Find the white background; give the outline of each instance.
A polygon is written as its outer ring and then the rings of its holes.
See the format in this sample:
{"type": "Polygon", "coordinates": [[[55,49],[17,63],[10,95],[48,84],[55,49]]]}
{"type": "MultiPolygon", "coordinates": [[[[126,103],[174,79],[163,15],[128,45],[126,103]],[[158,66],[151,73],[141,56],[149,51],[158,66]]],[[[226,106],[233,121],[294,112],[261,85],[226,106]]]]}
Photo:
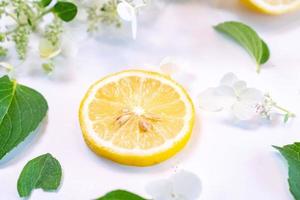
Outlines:
{"type": "MultiPolygon", "coordinates": [[[[216,7],[200,1],[181,3],[177,1],[157,11],[152,10],[150,14],[141,15],[137,39],[133,42],[128,28],[125,33],[86,38],[77,44],[80,48],[77,56],[66,67],[67,74],[65,80],[38,76],[23,75],[18,78],[19,82],[35,88],[45,96],[49,104],[49,111],[47,119],[38,134],[34,134],[0,163],[0,200],[18,200],[16,181],[23,167],[31,158],[49,152],[59,160],[63,168],[63,179],[61,187],[57,193],[48,193],[35,189],[30,198],[34,200],[54,199],[59,200],[79,200],[96,198],[113,189],[122,188],[147,196],[144,187],[150,181],[168,177],[181,168],[197,173],[202,182],[201,200],[293,200],[288,190],[287,177],[287,163],[271,146],[289,144],[299,140],[300,128],[299,117],[286,124],[279,122],[255,124],[248,123],[240,124],[232,121],[227,114],[209,113],[197,109],[198,122],[191,139],[186,148],[175,157],[161,164],[151,167],[141,168],[122,166],[99,157],[90,151],[83,141],[78,121],[78,110],[80,101],[91,83],[112,72],[139,67],[151,64],[155,67],[166,55],[185,59],[189,64],[186,70],[194,74],[197,79],[190,92],[193,97],[206,88],[217,85],[220,78],[227,72],[233,72],[252,86],[271,93],[275,100],[299,115],[300,107],[299,83],[300,73],[300,25],[299,15],[295,14],[282,17],[270,17],[251,13],[240,7],[224,6],[216,7]],[[237,20],[242,21],[254,27],[269,45],[271,52],[271,59],[263,68],[259,76],[255,71],[255,63],[245,51],[233,42],[213,30],[212,26],[227,20],[237,20]]],[[[82,29],[75,33],[82,34],[86,31],[82,29]]],[[[197,98],[193,100],[198,107],[197,98]]]]}

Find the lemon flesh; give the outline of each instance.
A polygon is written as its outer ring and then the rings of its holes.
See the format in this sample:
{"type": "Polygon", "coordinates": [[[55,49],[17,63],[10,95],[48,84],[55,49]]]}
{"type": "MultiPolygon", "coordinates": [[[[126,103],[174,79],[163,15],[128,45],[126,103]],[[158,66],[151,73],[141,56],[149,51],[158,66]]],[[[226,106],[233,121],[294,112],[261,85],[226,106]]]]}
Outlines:
{"type": "Polygon", "coordinates": [[[82,101],[80,109],[80,123],[85,141],[92,150],[98,154],[116,162],[127,165],[142,166],[147,166],[162,162],[175,154],[182,149],[190,138],[194,124],[194,120],[195,113],[193,103],[184,88],[166,76],[158,73],[138,70],[131,70],[118,73],[105,77],[91,86],[86,95],[82,101]]]}
{"type": "Polygon", "coordinates": [[[261,12],[266,14],[277,15],[288,13],[300,8],[300,0],[241,0],[241,2],[245,4],[247,6],[256,11],[261,12]]]}

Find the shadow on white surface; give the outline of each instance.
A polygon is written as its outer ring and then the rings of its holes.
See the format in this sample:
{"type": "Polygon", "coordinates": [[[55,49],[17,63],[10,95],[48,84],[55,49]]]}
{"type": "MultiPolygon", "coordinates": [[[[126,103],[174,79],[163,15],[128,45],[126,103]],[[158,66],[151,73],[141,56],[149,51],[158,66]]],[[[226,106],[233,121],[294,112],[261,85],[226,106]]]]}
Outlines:
{"type": "MultiPolygon", "coordinates": [[[[262,118],[260,117],[256,119],[243,121],[244,120],[239,120],[233,117],[225,118],[220,122],[224,124],[224,125],[231,126],[245,130],[253,131],[254,130],[264,127],[274,128],[275,127],[284,124],[283,120],[284,116],[280,114],[274,113],[271,120],[262,118]]],[[[290,123],[293,119],[291,119],[286,123],[290,123]]]]}
{"type": "Polygon", "coordinates": [[[30,133],[28,137],[16,147],[4,156],[3,159],[0,160],[0,169],[3,168],[7,167],[16,163],[25,156],[23,155],[25,154],[30,154],[30,153],[33,149],[34,148],[30,146],[34,146],[35,142],[36,144],[40,138],[46,130],[46,129],[48,122],[48,115],[41,123],[37,129],[31,133],[30,133]]]}
{"type": "Polygon", "coordinates": [[[272,152],[273,157],[278,167],[278,168],[280,175],[284,177],[286,181],[285,183],[286,187],[285,191],[284,189],[286,196],[289,196],[291,200],[294,199],[290,192],[288,188],[289,188],[288,179],[288,166],[287,162],[284,158],[278,151],[274,150],[274,152],[272,152]]]}

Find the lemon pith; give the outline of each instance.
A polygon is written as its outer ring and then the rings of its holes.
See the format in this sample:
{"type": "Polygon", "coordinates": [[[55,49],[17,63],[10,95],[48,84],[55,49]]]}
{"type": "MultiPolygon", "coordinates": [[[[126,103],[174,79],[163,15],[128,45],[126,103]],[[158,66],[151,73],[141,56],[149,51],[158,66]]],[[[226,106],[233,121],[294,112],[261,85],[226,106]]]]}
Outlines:
{"type": "Polygon", "coordinates": [[[284,0],[286,1],[278,0],[239,0],[245,5],[253,10],[263,13],[273,15],[278,15],[288,13],[300,8],[300,1],[298,0],[284,0]]]}
{"type": "Polygon", "coordinates": [[[183,148],[190,138],[194,124],[195,118],[195,111],[192,101],[187,93],[182,87],[167,76],[158,73],[139,70],[129,70],[107,76],[97,82],[91,86],[81,103],[79,114],[80,123],[84,138],[88,146],[96,153],[104,157],[122,164],[138,166],[147,166],[162,162],[174,155],[183,148]]]}

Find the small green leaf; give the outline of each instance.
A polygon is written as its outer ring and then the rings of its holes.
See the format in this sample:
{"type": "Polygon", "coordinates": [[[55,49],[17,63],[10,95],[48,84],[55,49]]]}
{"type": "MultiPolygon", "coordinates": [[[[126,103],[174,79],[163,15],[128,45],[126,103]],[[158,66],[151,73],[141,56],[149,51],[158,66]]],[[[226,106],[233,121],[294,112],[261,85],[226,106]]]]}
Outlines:
{"type": "Polygon", "coordinates": [[[48,6],[48,4],[49,6],[52,1],[53,0],[51,0],[39,0],[41,1],[37,4],[41,7],[44,8],[48,6]]]}
{"type": "Polygon", "coordinates": [[[296,143],[282,147],[272,146],[276,149],[279,150],[282,155],[284,156],[288,163],[289,167],[289,176],[288,180],[290,189],[290,191],[296,200],[300,200],[300,153],[300,143],[298,142],[296,143]]]}
{"type": "Polygon", "coordinates": [[[139,196],[133,193],[123,190],[116,190],[108,193],[104,196],[97,199],[98,200],[146,200],[146,199],[139,196]]]}
{"type": "Polygon", "coordinates": [[[51,191],[56,190],[59,186],[61,181],[62,171],[61,166],[58,160],[54,158],[51,154],[47,153],[47,154],[42,155],[31,160],[26,164],[21,173],[18,180],[17,186],[18,192],[20,197],[27,197],[31,195],[32,190],[39,188],[43,189],[45,191],[51,191]]]}
{"type": "Polygon", "coordinates": [[[52,11],[62,20],[66,22],[68,22],[72,20],[76,17],[77,13],[77,6],[74,4],[70,2],[66,2],[60,1],[56,3],[52,11]]]}
{"type": "Polygon", "coordinates": [[[258,35],[252,28],[240,22],[228,21],[230,22],[225,22],[218,25],[214,27],[217,31],[224,33],[232,38],[236,41],[247,50],[250,55],[255,59],[258,66],[257,70],[259,73],[260,69],[260,65],[266,63],[270,57],[270,53],[269,49],[267,45],[258,35]]]}
{"type": "Polygon", "coordinates": [[[9,76],[5,76],[0,79],[0,160],[10,151],[23,141],[29,134],[37,128],[40,123],[47,113],[48,107],[47,103],[45,99],[41,94],[34,90],[30,88],[23,85],[19,85],[16,81],[12,81],[7,77],[9,76]]]}

